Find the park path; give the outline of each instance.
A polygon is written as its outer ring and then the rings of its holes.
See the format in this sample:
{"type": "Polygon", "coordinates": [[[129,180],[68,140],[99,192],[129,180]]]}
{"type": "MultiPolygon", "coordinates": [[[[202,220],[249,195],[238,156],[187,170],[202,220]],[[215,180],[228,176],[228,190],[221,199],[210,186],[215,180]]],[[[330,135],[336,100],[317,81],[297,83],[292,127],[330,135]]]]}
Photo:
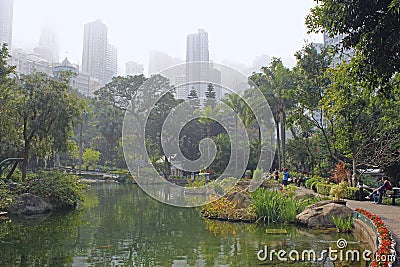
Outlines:
{"type": "MultiPolygon", "coordinates": [[[[372,203],[372,201],[363,201],[347,200],[346,205],[353,210],[360,208],[368,211],[379,216],[392,232],[396,242],[397,261],[394,266],[400,266],[400,206],[377,204],[372,203]]],[[[297,191],[302,192],[309,194],[315,194],[315,192],[309,189],[303,187],[299,187],[297,191]]]]}

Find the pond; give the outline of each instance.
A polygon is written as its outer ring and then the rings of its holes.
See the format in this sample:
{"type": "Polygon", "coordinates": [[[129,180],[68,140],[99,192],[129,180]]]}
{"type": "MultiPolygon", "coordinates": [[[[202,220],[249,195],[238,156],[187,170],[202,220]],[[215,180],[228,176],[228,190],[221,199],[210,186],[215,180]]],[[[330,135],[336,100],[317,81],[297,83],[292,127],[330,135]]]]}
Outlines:
{"type": "MultiPolygon", "coordinates": [[[[154,200],[148,196],[136,185],[103,184],[91,186],[87,193],[87,197],[84,206],[75,211],[56,213],[45,216],[26,219],[16,218],[9,220],[0,220],[0,266],[346,266],[339,262],[333,262],[328,259],[315,262],[306,261],[286,262],[280,261],[276,252],[269,253],[273,250],[298,251],[309,250],[315,250],[318,258],[323,249],[337,249],[336,241],[341,238],[346,239],[348,243],[347,249],[363,249],[353,235],[322,231],[312,231],[290,225],[279,225],[267,226],[206,220],[202,218],[198,209],[172,207],[154,200]],[[266,234],[268,228],[285,229],[287,233],[266,234]],[[264,260],[264,250],[268,247],[268,257],[264,260]],[[268,258],[272,255],[273,259],[268,258]]],[[[348,266],[366,266],[366,262],[351,262],[348,266]]]]}

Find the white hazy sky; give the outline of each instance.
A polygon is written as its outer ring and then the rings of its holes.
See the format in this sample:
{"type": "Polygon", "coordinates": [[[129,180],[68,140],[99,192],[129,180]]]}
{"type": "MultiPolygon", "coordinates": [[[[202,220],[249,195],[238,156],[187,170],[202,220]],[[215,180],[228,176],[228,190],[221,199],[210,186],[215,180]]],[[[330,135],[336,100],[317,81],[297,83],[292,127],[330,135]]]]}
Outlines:
{"type": "Polygon", "coordinates": [[[60,45],[60,60],[67,56],[72,63],[81,63],[84,24],[99,19],[107,25],[109,41],[117,47],[120,73],[124,75],[124,67],[125,63],[132,60],[144,64],[146,72],[150,50],[156,50],[165,52],[174,57],[185,58],[186,44],[186,35],[196,32],[198,28],[204,28],[209,34],[210,58],[218,63],[223,61],[240,62],[250,66],[256,56],[263,54],[282,58],[287,67],[291,67],[296,63],[293,54],[303,46],[305,40],[316,41],[322,41],[322,36],[307,36],[304,22],[310,8],[316,4],[313,0],[289,0],[285,1],[267,0],[249,0],[245,1],[223,0],[140,0],[70,0],[66,1],[54,0],[14,0],[14,12],[13,47],[32,48],[38,45],[41,30],[47,24],[53,24],[57,33],[60,45]]]}

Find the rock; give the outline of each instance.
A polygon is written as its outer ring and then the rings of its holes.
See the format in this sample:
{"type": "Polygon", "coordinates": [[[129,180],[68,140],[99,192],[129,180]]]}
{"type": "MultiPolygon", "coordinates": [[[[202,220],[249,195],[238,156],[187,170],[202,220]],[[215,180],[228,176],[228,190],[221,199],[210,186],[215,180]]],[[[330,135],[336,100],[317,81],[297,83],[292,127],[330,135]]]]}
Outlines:
{"type": "Polygon", "coordinates": [[[309,207],[301,213],[296,216],[297,222],[300,224],[305,225],[310,228],[334,228],[335,226],[332,217],[338,217],[347,218],[348,216],[352,216],[352,210],[344,205],[331,202],[324,202],[322,203],[318,203],[309,207]]]}
{"type": "Polygon", "coordinates": [[[24,215],[37,214],[47,213],[51,211],[52,210],[52,206],[45,201],[39,197],[35,195],[29,193],[25,193],[25,194],[20,195],[14,199],[12,203],[8,208],[8,212],[11,214],[20,214],[24,215]]]}
{"type": "Polygon", "coordinates": [[[233,193],[229,193],[226,197],[228,200],[233,202],[234,204],[235,202],[235,208],[238,209],[243,209],[248,207],[250,203],[250,197],[247,195],[249,194],[238,192],[231,192],[233,193]]]}

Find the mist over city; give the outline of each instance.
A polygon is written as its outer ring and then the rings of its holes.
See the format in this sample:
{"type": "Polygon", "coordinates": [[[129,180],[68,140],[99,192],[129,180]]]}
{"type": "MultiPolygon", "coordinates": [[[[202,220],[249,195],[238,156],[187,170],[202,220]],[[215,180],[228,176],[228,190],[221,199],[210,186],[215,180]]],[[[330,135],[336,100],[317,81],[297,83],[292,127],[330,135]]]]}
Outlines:
{"type": "Polygon", "coordinates": [[[172,266],[355,266],[400,266],[400,116],[400,0],[365,1],[315,0],[264,1],[192,0],[107,1],[0,0],[0,266],[172,266]]]}

